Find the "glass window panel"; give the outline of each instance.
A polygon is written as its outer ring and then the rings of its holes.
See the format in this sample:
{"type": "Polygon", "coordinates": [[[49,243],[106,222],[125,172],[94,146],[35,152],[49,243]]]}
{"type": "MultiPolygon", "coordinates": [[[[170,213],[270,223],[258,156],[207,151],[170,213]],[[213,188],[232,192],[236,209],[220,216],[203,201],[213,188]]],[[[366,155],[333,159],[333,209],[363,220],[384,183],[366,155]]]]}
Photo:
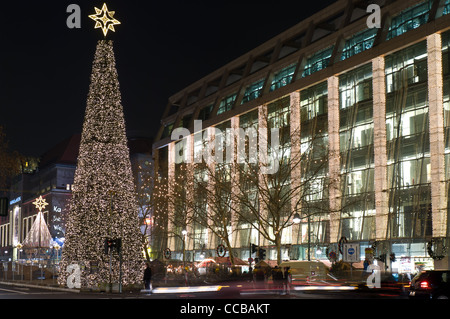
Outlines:
{"type": "Polygon", "coordinates": [[[409,31],[417,28],[428,22],[429,12],[432,6],[433,2],[432,0],[428,0],[417,5],[411,8],[406,9],[396,16],[392,18],[387,37],[387,40],[391,39],[409,31]]]}
{"type": "Polygon", "coordinates": [[[431,195],[429,184],[431,180],[429,123],[428,108],[427,67],[426,42],[421,42],[386,57],[386,126],[387,132],[388,178],[390,217],[390,237],[423,237],[428,231],[428,221],[419,216],[427,216],[421,213],[430,205],[431,195]]]}
{"type": "Polygon", "coordinates": [[[443,13],[441,14],[446,15],[450,13],[450,0],[445,0],[443,11],[443,13]]]}
{"type": "Polygon", "coordinates": [[[361,31],[345,41],[345,42],[341,57],[341,60],[344,60],[354,55],[364,51],[370,49],[373,45],[375,38],[378,29],[374,28],[373,29],[369,29],[361,31]]]}
{"type": "Polygon", "coordinates": [[[213,105],[209,105],[209,106],[202,108],[199,113],[198,119],[204,121],[208,120],[209,119],[213,109],[213,105]]]}
{"type": "Polygon", "coordinates": [[[297,65],[293,63],[293,65],[287,67],[281,70],[276,73],[275,74],[271,84],[270,91],[273,91],[279,88],[283,87],[287,85],[291,82],[297,65]]]}
{"type": "Polygon", "coordinates": [[[172,132],[173,127],[173,123],[169,124],[165,126],[163,131],[162,138],[164,138],[169,137],[172,132]]]}
{"type": "Polygon", "coordinates": [[[333,51],[333,46],[331,47],[326,49],[318,52],[313,55],[307,59],[302,75],[302,77],[305,77],[323,69],[327,67],[333,51]]]}
{"type": "Polygon", "coordinates": [[[301,105],[300,103],[301,111],[301,121],[303,122],[312,119],[316,117],[327,113],[327,86],[326,81],[325,83],[317,85],[311,88],[302,91],[300,95],[301,99],[301,105]]]}
{"type": "Polygon", "coordinates": [[[240,116],[240,121],[239,126],[245,130],[246,129],[252,127],[256,129],[258,128],[258,120],[259,122],[258,115],[258,110],[255,110],[244,114],[240,116]]]}
{"type": "Polygon", "coordinates": [[[219,108],[217,113],[218,115],[226,112],[231,110],[233,108],[237,95],[237,93],[235,93],[223,99],[220,103],[219,108]]]}
{"type": "Polygon", "coordinates": [[[256,82],[249,86],[246,90],[243,98],[241,102],[241,104],[248,102],[257,98],[261,95],[265,80],[263,79],[261,80],[256,82]]]}
{"type": "Polygon", "coordinates": [[[327,95],[327,81],[304,90],[300,93],[301,121],[301,153],[305,154],[303,158],[301,166],[303,171],[302,176],[307,195],[306,200],[310,202],[316,202],[312,206],[316,205],[324,207],[328,205],[327,198],[328,194],[326,178],[327,180],[328,165],[323,165],[323,161],[328,157],[328,146],[327,95]],[[310,181],[306,181],[309,177],[310,181]]]}

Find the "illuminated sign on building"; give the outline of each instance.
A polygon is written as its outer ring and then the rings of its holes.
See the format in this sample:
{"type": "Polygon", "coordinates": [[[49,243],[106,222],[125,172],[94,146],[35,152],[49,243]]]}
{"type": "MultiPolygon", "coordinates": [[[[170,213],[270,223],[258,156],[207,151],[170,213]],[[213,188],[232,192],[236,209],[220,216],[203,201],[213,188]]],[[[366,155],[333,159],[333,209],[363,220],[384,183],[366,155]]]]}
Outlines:
{"type": "Polygon", "coordinates": [[[21,201],[21,196],[20,196],[16,198],[12,200],[11,200],[9,204],[12,205],[16,204],[21,201]]]}

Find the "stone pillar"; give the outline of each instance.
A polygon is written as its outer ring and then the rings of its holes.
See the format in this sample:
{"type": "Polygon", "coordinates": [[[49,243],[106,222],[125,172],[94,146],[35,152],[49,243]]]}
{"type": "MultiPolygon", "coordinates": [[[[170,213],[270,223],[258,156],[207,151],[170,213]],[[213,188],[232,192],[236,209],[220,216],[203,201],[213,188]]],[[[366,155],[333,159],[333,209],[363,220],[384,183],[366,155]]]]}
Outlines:
{"type": "Polygon", "coordinates": [[[445,189],[445,156],[444,127],[443,100],[443,81],[442,58],[442,43],[440,34],[436,33],[427,37],[428,69],[428,91],[429,109],[430,131],[430,153],[431,175],[431,191],[432,213],[432,237],[445,237],[447,232],[447,201],[445,189]]]}
{"type": "Polygon", "coordinates": [[[193,206],[195,198],[194,189],[194,135],[190,135],[185,138],[185,148],[184,152],[186,152],[184,157],[185,161],[186,185],[185,189],[186,193],[186,201],[185,206],[186,218],[185,216],[186,224],[187,235],[186,242],[186,250],[191,250],[198,249],[198,247],[194,247],[194,239],[193,206]]]}
{"type": "Polygon", "coordinates": [[[168,219],[168,223],[167,227],[168,233],[168,246],[173,252],[175,249],[175,239],[173,235],[174,226],[173,223],[174,212],[175,212],[173,201],[174,195],[175,171],[175,142],[171,142],[168,146],[168,199],[169,197],[168,204],[168,213],[167,211],[168,219]]]}
{"type": "MultiPolygon", "coordinates": [[[[267,105],[262,105],[258,107],[258,137],[259,157],[258,161],[259,165],[259,175],[258,177],[261,185],[267,185],[266,179],[267,175],[261,173],[261,163],[268,163],[268,124],[268,110],[267,105]]],[[[266,220],[268,212],[267,203],[266,204],[267,198],[261,196],[261,192],[259,192],[259,212],[262,217],[259,218],[262,220],[266,220]]],[[[259,231],[259,242],[260,246],[264,246],[269,244],[266,240],[261,234],[261,229],[259,231]]],[[[260,223],[259,228],[262,228],[260,223]]]]}
{"type": "MultiPolygon", "coordinates": [[[[216,200],[215,195],[216,186],[215,183],[215,177],[211,176],[215,173],[216,167],[216,163],[214,159],[211,154],[211,150],[215,150],[216,145],[215,142],[215,127],[207,127],[208,151],[208,157],[206,161],[208,175],[208,181],[207,202],[207,206],[208,212],[207,212],[209,228],[213,226],[213,222],[211,218],[216,210],[213,205],[214,205],[216,200]]],[[[207,233],[209,234],[207,249],[216,249],[216,243],[214,243],[215,235],[212,231],[207,233]]]]}
{"type": "MultiPolygon", "coordinates": [[[[295,213],[301,214],[301,172],[301,133],[300,92],[294,92],[290,94],[290,124],[291,146],[291,187],[294,191],[291,197],[291,208],[292,214],[291,218],[293,218],[295,213]]],[[[300,224],[293,224],[292,229],[292,235],[291,244],[300,244],[298,235],[299,233],[300,224]]]]}
{"type": "Polygon", "coordinates": [[[329,187],[330,225],[330,242],[334,243],[339,241],[339,231],[342,194],[341,195],[340,170],[340,149],[339,126],[340,122],[339,115],[339,79],[336,75],[328,78],[328,121],[329,149],[329,173],[330,183],[329,187]]]}
{"type": "Polygon", "coordinates": [[[231,133],[232,135],[230,139],[231,145],[230,144],[231,152],[231,202],[232,200],[231,207],[232,207],[231,212],[232,236],[232,241],[231,243],[232,247],[239,247],[240,238],[238,230],[239,222],[238,214],[235,212],[238,212],[240,208],[239,196],[240,192],[239,184],[240,182],[240,171],[237,165],[239,165],[237,159],[239,147],[242,141],[239,134],[240,120],[239,116],[231,117],[231,133]]]}
{"type": "Polygon", "coordinates": [[[375,166],[374,173],[375,201],[376,218],[375,223],[375,237],[377,241],[386,240],[387,234],[388,217],[389,211],[389,195],[387,183],[387,156],[386,113],[385,65],[384,57],[377,57],[372,60],[373,84],[373,111],[374,133],[374,162],[375,166]]]}

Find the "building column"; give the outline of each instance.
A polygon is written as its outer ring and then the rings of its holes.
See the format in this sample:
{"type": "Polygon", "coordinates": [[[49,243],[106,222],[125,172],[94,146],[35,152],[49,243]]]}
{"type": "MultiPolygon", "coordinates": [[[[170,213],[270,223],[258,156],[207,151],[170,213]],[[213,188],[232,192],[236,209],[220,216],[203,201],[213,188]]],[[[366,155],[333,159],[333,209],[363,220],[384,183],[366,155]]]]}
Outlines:
{"type": "MultiPolygon", "coordinates": [[[[301,214],[301,198],[302,192],[299,188],[301,185],[301,129],[300,96],[300,92],[294,92],[290,94],[290,125],[291,147],[291,187],[299,190],[294,192],[291,198],[291,203],[292,219],[295,213],[301,214]]],[[[291,244],[300,244],[300,224],[292,224],[292,233],[291,244]]]]}
{"type": "Polygon", "coordinates": [[[328,78],[328,115],[329,155],[329,176],[330,182],[329,186],[330,230],[330,242],[335,243],[339,241],[339,233],[341,205],[342,196],[340,186],[341,188],[340,177],[340,148],[339,127],[340,123],[339,112],[339,79],[336,75],[328,78]]]}
{"type": "Polygon", "coordinates": [[[175,242],[175,238],[173,235],[174,226],[173,224],[174,210],[174,205],[172,201],[174,197],[175,170],[175,142],[171,142],[168,146],[168,199],[169,197],[168,206],[168,213],[167,211],[168,221],[167,229],[168,231],[168,241],[167,245],[170,250],[174,251],[176,247],[175,242]]]}
{"type": "MultiPolygon", "coordinates": [[[[215,173],[216,167],[216,163],[212,154],[216,148],[215,139],[215,127],[207,127],[207,140],[208,138],[207,147],[207,155],[206,162],[208,175],[208,180],[207,203],[208,229],[212,229],[214,222],[213,224],[212,218],[216,210],[213,208],[216,200],[215,195],[216,188],[215,181],[215,176],[211,176],[215,173]]],[[[212,231],[208,233],[208,242],[207,249],[216,249],[216,244],[214,241],[215,235],[212,231]]]]}
{"type": "Polygon", "coordinates": [[[373,84],[373,111],[374,133],[374,162],[375,166],[374,173],[375,203],[376,216],[375,225],[375,239],[378,241],[387,240],[387,231],[389,208],[389,195],[387,183],[387,145],[386,122],[386,105],[385,62],[384,57],[377,57],[372,60],[373,84]]]}
{"type": "Polygon", "coordinates": [[[427,37],[428,69],[428,90],[430,130],[430,155],[431,177],[431,192],[432,214],[432,237],[446,237],[447,229],[447,201],[445,189],[445,153],[444,130],[443,97],[443,82],[442,59],[442,43],[440,34],[436,33],[427,37]]]}
{"type": "Polygon", "coordinates": [[[191,134],[185,138],[185,151],[186,153],[184,158],[185,160],[186,172],[186,199],[187,203],[185,204],[186,210],[186,228],[187,232],[186,245],[186,250],[192,250],[196,249],[194,241],[194,229],[193,216],[194,212],[193,209],[194,199],[195,201],[194,186],[194,136],[191,134]]]}
{"type": "MultiPolygon", "coordinates": [[[[267,183],[263,180],[267,178],[267,175],[261,173],[261,163],[268,163],[268,110],[267,105],[262,105],[258,107],[258,134],[259,160],[258,158],[259,168],[258,177],[261,185],[267,185],[267,183]]],[[[261,195],[259,191],[259,196],[259,211],[262,216],[261,220],[266,220],[268,212],[268,209],[265,200],[261,195]]],[[[259,246],[265,246],[269,244],[261,233],[261,229],[259,229],[259,246]]],[[[261,228],[261,224],[258,224],[259,228],[261,228]]]]}
{"type": "Polygon", "coordinates": [[[240,207],[239,199],[240,189],[239,185],[240,181],[240,171],[238,167],[238,150],[240,150],[240,143],[245,141],[240,140],[239,130],[240,124],[240,120],[239,116],[231,117],[231,136],[230,140],[231,144],[230,146],[231,150],[231,202],[231,215],[232,237],[231,245],[235,248],[240,246],[240,233],[238,230],[239,222],[239,218],[237,212],[239,211],[240,207]]]}

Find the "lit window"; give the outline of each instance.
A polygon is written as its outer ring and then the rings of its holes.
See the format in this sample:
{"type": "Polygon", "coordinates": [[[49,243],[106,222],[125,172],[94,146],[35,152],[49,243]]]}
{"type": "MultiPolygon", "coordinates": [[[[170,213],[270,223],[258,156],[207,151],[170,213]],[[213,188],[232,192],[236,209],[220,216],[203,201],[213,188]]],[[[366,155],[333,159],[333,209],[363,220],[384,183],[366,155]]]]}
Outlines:
{"type": "Polygon", "coordinates": [[[241,104],[248,102],[257,98],[260,96],[264,85],[265,80],[263,79],[261,80],[256,82],[249,86],[246,90],[243,98],[241,104]]]}
{"type": "Polygon", "coordinates": [[[446,15],[450,13],[450,0],[446,0],[444,4],[443,12],[442,15],[446,15]]]}
{"type": "Polygon", "coordinates": [[[393,38],[409,31],[417,28],[424,24],[428,22],[429,12],[433,2],[432,0],[428,0],[417,5],[411,8],[405,10],[396,16],[392,18],[391,23],[387,37],[387,41],[393,38]]]}
{"type": "Polygon", "coordinates": [[[291,82],[296,68],[296,64],[289,66],[281,70],[274,75],[274,79],[272,81],[270,89],[271,92],[279,88],[283,87],[287,85],[291,82]]]}
{"type": "Polygon", "coordinates": [[[236,98],[237,94],[233,94],[223,99],[220,104],[217,113],[217,115],[224,113],[231,110],[233,108],[236,98]]]}
{"type": "Polygon", "coordinates": [[[310,75],[316,72],[326,68],[328,65],[332,54],[333,48],[334,47],[331,47],[316,53],[312,56],[307,59],[305,67],[303,72],[302,77],[305,77],[310,75]]]}
{"type": "Polygon", "coordinates": [[[374,28],[372,29],[368,29],[358,33],[353,36],[345,41],[345,44],[342,53],[341,60],[344,60],[350,57],[366,50],[370,49],[373,45],[375,38],[378,29],[374,28]]]}

